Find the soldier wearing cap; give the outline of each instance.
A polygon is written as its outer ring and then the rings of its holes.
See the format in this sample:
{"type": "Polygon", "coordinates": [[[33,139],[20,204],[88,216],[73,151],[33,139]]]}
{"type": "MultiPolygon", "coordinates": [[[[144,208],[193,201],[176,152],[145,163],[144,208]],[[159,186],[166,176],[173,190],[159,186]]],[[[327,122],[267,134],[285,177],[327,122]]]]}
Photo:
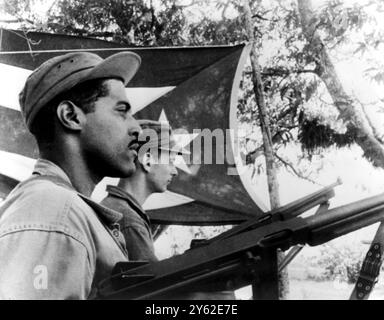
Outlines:
{"type": "MultiPolygon", "coordinates": [[[[117,186],[107,186],[108,196],[100,203],[103,205],[123,214],[123,218],[120,222],[121,230],[124,236],[129,257],[129,260],[156,261],[158,260],[155,254],[151,229],[150,221],[142,206],[145,201],[152,193],[159,192],[165,192],[172,179],[177,175],[177,170],[174,163],[176,155],[181,154],[189,154],[189,152],[177,144],[169,124],[163,122],[148,120],[138,120],[142,129],[139,139],[141,145],[136,163],[137,167],[136,171],[129,177],[120,179],[117,186]]],[[[216,291],[214,287],[211,292],[188,292],[178,293],[177,299],[195,300],[199,299],[210,300],[231,300],[236,298],[232,291],[216,291]]]]}
{"type": "Polygon", "coordinates": [[[139,141],[141,145],[136,163],[137,168],[134,174],[127,178],[120,179],[117,186],[107,185],[108,196],[100,203],[103,205],[123,214],[123,218],[120,222],[120,227],[125,239],[128,253],[130,260],[139,260],[156,261],[157,258],[154,252],[153,238],[149,219],[142,206],[148,197],[153,193],[166,191],[169,184],[177,174],[177,170],[174,164],[176,155],[188,153],[188,151],[180,147],[176,142],[169,124],[163,122],[148,120],[138,120],[142,129],[142,133],[139,137],[139,141]]]}
{"type": "Polygon", "coordinates": [[[104,60],[93,53],[77,52],[56,57],[45,62],[29,76],[20,95],[21,111],[27,126],[36,139],[40,154],[31,177],[19,184],[10,194],[0,209],[0,299],[84,299],[93,297],[96,293],[96,284],[109,275],[116,262],[128,260],[123,236],[114,227],[121,218],[121,214],[94,202],[89,198],[96,184],[105,176],[126,177],[135,171],[140,126],[131,114],[130,105],[124,88],[139,68],[141,58],[132,52],[117,53],[104,60]]]}

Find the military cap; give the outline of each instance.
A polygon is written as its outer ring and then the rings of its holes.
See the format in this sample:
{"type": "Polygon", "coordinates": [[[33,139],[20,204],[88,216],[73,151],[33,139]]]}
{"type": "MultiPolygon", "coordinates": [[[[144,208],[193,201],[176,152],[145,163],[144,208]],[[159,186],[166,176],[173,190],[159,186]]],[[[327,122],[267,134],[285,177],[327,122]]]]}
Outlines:
{"type": "Polygon", "coordinates": [[[93,53],[85,52],[75,52],[55,57],[46,61],[37,68],[32,73],[27,79],[24,87],[19,96],[19,100],[22,114],[29,130],[31,131],[33,121],[40,110],[56,97],[60,94],[69,90],[79,84],[89,80],[113,78],[121,79],[125,86],[130,81],[137,71],[141,62],[140,56],[132,52],[127,51],[112,55],[105,59],[93,53]]]}
{"type": "Polygon", "coordinates": [[[145,144],[148,149],[153,148],[157,148],[161,150],[167,150],[171,152],[175,152],[179,154],[190,154],[190,152],[184,149],[176,140],[171,127],[167,122],[156,121],[147,119],[142,119],[137,121],[140,124],[142,131],[139,137],[139,141],[141,145],[145,144]]]}

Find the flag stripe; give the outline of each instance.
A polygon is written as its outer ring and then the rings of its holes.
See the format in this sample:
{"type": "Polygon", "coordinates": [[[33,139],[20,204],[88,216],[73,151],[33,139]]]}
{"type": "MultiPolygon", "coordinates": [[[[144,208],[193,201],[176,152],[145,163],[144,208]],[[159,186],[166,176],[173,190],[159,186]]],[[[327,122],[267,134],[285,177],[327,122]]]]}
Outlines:
{"type": "Polygon", "coordinates": [[[148,48],[136,47],[128,48],[114,43],[96,39],[77,37],[65,35],[56,35],[45,33],[29,32],[25,35],[22,31],[8,30],[3,29],[2,37],[0,45],[1,50],[0,63],[3,63],[27,69],[32,70],[45,61],[55,56],[62,54],[62,50],[68,52],[80,50],[85,51],[89,49],[98,54],[104,58],[119,51],[118,46],[122,52],[128,49],[139,54],[142,60],[142,64],[138,72],[130,82],[128,87],[155,87],[176,86],[209,66],[216,61],[244,47],[244,45],[236,46],[198,47],[148,48]],[[18,51],[24,52],[21,54],[14,54],[18,51]]]}
{"type": "MultiPolygon", "coordinates": [[[[16,110],[20,110],[18,99],[18,96],[24,85],[27,78],[32,71],[25,69],[0,63],[0,75],[7,75],[0,78],[0,86],[1,90],[0,101],[0,106],[2,106],[16,110]]],[[[169,86],[167,87],[141,87],[127,88],[126,90],[128,99],[131,103],[133,112],[134,114],[163,95],[173,90],[176,86],[169,86]]]]}

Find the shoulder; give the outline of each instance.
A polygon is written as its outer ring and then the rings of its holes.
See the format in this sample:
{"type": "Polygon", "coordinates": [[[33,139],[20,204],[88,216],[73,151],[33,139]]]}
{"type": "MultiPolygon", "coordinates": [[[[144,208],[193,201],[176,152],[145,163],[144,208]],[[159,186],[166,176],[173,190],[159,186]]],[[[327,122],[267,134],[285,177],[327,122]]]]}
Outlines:
{"type": "Polygon", "coordinates": [[[83,241],[79,227],[78,220],[83,218],[87,211],[92,211],[78,196],[76,192],[51,181],[43,180],[32,180],[22,184],[12,192],[0,209],[0,235],[13,230],[25,230],[29,229],[45,231],[53,231],[65,233],[78,239],[83,241]]]}
{"type": "Polygon", "coordinates": [[[108,195],[107,197],[102,200],[100,204],[115,211],[119,212],[123,214],[123,220],[126,221],[130,221],[142,224],[144,221],[140,216],[138,212],[125,200],[118,197],[116,197],[112,195],[108,195]]]}
{"type": "Polygon", "coordinates": [[[129,228],[140,232],[146,234],[151,234],[150,224],[145,212],[134,206],[131,206],[129,202],[121,198],[112,195],[108,195],[101,203],[102,205],[121,213],[123,216],[119,223],[122,230],[129,228]]]}
{"type": "Polygon", "coordinates": [[[38,218],[34,216],[37,215],[41,217],[44,212],[50,212],[49,216],[44,216],[44,218],[53,218],[55,219],[63,213],[71,202],[75,201],[76,192],[70,190],[53,182],[45,180],[27,180],[10,193],[2,207],[3,215],[2,220],[6,219],[15,218],[18,216],[22,216],[23,220],[31,218],[38,218]]]}

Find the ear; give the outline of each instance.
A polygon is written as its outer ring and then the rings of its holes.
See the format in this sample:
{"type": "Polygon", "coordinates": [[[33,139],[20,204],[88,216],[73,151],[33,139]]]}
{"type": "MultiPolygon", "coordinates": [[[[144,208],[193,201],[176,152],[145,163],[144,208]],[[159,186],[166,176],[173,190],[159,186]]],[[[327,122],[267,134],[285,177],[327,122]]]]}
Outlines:
{"type": "Polygon", "coordinates": [[[143,156],[140,162],[143,169],[146,173],[149,173],[151,170],[153,163],[153,157],[150,152],[146,152],[143,156]]]}
{"type": "Polygon", "coordinates": [[[82,109],[77,106],[71,101],[65,100],[60,103],[57,108],[57,116],[60,123],[66,128],[73,131],[81,131],[86,120],[85,115],[82,109]]]}

